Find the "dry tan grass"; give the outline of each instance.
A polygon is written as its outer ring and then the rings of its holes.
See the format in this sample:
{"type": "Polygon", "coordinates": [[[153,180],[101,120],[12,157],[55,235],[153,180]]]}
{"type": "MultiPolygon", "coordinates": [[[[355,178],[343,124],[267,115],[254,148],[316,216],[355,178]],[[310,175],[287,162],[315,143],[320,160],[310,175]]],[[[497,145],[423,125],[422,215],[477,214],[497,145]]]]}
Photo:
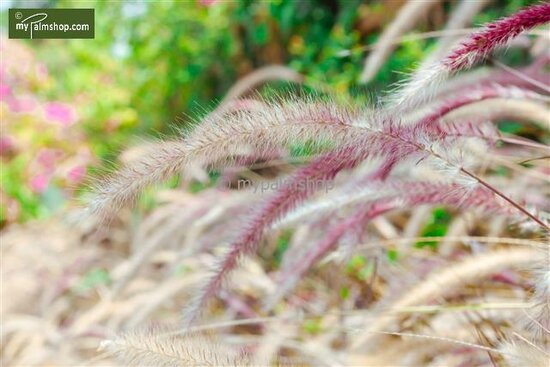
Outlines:
{"type": "MultiPolygon", "coordinates": [[[[500,335],[511,327],[519,328],[506,320],[507,311],[520,318],[522,310],[529,307],[529,285],[526,271],[517,271],[506,265],[529,262],[541,241],[474,237],[455,229],[454,250],[466,254],[476,242],[485,247],[484,252],[449,268],[421,265],[433,256],[430,252],[401,248],[411,256],[404,269],[388,264],[378,255],[379,270],[376,277],[365,283],[359,282],[341,268],[341,261],[328,260],[319,274],[310,276],[299,288],[296,296],[277,306],[274,316],[266,318],[261,309],[261,299],[274,291],[273,279],[266,271],[271,260],[257,257],[245,263],[235,275],[228,291],[203,330],[216,335],[217,343],[225,347],[207,349],[230,364],[231,353],[222,354],[223,348],[246,350],[249,361],[267,361],[282,365],[353,365],[359,363],[366,365],[412,365],[442,360],[444,355],[451,355],[461,348],[450,339],[488,347],[498,346],[500,335]],[[399,320],[399,329],[437,338],[429,339],[370,334],[369,339],[382,345],[386,353],[352,349],[362,331],[372,329],[374,321],[386,320],[379,331],[392,331],[388,319],[399,320]],[[468,318],[480,313],[491,331],[488,340],[481,340],[476,331],[481,327],[468,318]],[[415,288],[403,283],[404,274],[426,272],[432,274],[415,288]],[[492,274],[501,274],[515,283],[503,284],[486,277],[492,274]],[[351,297],[343,302],[338,290],[343,285],[349,286],[351,297]],[[373,292],[372,307],[364,304],[365,292],[373,292]],[[401,287],[402,299],[398,302],[391,294],[401,287]],[[394,305],[390,307],[373,307],[376,303],[394,305]],[[428,297],[439,301],[430,306],[428,297]],[[462,268],[480,268],[465,273],[462,268]],[[461,332],[451,325],[457,321],[461,332]],[[448,278],[449,286],[439,283],[448,278]],[[331,277],[322,275],[328,270],[331,277]]],[[[172,201],[162,205],[141,220],[139,228],[127,226],[129,215],[123,214],[106,233],[94,233],[93,222],[74,227],[66,217],[11,227],[2,232],[2,363],[13,366],[43,365],[115,365],[121,362],[133,365],[160,365],[154,350],[170,348],[179,353],[195,345],[178,330],[180,312],[193,288],[213,258],[198,248],[184,255],[178,245],[189,236],[196,238],[198,232],[212,230],[202,222],[174,220],[173,213],[201,213],[204,207],[228,207],[215,192],[204,192],[204,203],[177,191],[160,192],[158,197],[172,197],[172,201]],[[109,282],[96,284],[86,289],[82,284],[98,269],[104,269],[111,278],[109,282]],[[124,344],[117,341],[151,344],[151,350],[135,354],[124,350],[124,344]],[[160,325],[156,332],[132,334],[133,330],[146,329],[152,325],[160,325]],[[155,245],[160,237],[165,239],[163,246],[155,245]],[[102,351],[96,351],[104,340],[112,341],[105,343],[102,351]],[[125,331],[131,332],[130,336],[116,336],[125,331]]],[[[462,362],[480,358],[489,361],[486,351],[472,346],[462,357],[462,362]]],[[[372,242],[380,250],[408,240],[399,238],[372,242]]],[[[510,346],[500,350],[507,355],[492,353],[497,360],[514,361],[521,357],[509,352],[510,346]]],[[[392,216],[386,225],[399,226],[400,216],[392,216]]],[[[373,255],[368,246],[357,251],[373,255]]],[[[469,229],[480,231],[485,226],[469,229]]],[[[175,365],[166,359],[165,365],[175,365]]]]}

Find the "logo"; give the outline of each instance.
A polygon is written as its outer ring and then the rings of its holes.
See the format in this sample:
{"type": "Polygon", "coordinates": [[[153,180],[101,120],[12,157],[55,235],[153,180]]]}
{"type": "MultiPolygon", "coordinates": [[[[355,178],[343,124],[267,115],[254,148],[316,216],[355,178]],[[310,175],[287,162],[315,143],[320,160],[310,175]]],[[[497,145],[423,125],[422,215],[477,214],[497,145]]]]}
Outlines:
{"type": "Polygon", "coordinates": [[[94,9],[24,9],[9,9],[9,38],[24,39],[93,39],[95,34],[94,9]]]}

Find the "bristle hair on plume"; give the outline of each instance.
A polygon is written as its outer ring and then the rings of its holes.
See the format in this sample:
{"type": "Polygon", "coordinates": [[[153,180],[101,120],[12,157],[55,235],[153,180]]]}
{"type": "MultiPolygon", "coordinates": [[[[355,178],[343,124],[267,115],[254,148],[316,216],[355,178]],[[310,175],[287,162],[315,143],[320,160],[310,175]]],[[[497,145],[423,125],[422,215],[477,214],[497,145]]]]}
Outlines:
{"type": "MultiPolygon", "coordinates": [[[[324,155],[302,168],[298,169],[285,186],[272,196],[259,211],[253,211],[240,233],[230,245],[224,260],[212,269],[213,275],[184,313],[185,323],[189,324],[196,319],[210,298],[218,292],[226,276],[235,269],[241,256],[253,254],[257,249],[264,230],[311,195],[313,191],[308,187],[304,188],[300,183],[311,181],[331,181],[341,171],[354,168],[366,158],[383,157],[384,161],[369,179],[373,181],[385,180],[397,164],[413,157],[429,158],[438,168],[468,187],[479,185],[489,189],[537,222],[544,226],[542,222],[499,191],[464,168],[461,161],[463,155],[445,147],[453,143],[454,139],[446,140],[451,134],[438,124],[438,119],[452,109],[447,106],[445,111],[432,118],[422,119],[411,127],[394,120],[389,116],[382,115],[360,126],[364,129],[358,135],[348,136],[347,144],[324,155]]],[[[471,125],[465,124],[461,129],[466,129],[471,125]]],[[[473,99],[478,100],[479,96],[475,95],[473,99]]],[[[465,105],[462,101],[458,105],[465,105]]]]}
{"type": "Polygon", "coordinates": [[[189,164],[216,165],[227,164],[236,156],[249,151],[261,156],[274,151],[281,146],[287,146],[292,143],[326,140],[338,146],[347,142],[361,128],[353,124],[361,114],[355,107],[316,100],[306,100],[293,99],[282,102],[265,101],[261,109],[230,111],[208,117],[203,123],[198,125],[190,134],[179,141],[174,141],[159,145],[157,150],[143,156],[139,161],[121,169],[105,179],[95,187],[95,198],[90,201],[89,208],[90,213],[105,217],[132,203],[141,192],[150,185],[156,184],[187,168],[189,164]]]}
{"type": "Polygon", "coordinates": [[[542,350],[522,341],[509,341],[502,344],[499,348],[506,363],[511,367],[547,367],[550,359],[550,355],[542,350]]]}
{"type": "Polygon", "coordinates": [[[400,107],[404,109],[409,109],[418,105],[423,102],[432,98],[436,86],[451,75],[471,67],[477,62],[488,55],[497,47],[505,44],[525,31],[550,22],[550,3],[545,3],[533,5],[510,16],[486,25],[483,29],[470,35],[464,42],[450,51],[445,57],[430,64],[415,72],[411,78],[399,89],[388,98],[387,102],[390,108],[400,107]]]}
{"type": "Polygon", "coordinates": [[[230,273],[237,265],[240,257],[251,254],[257,250],[264,229],[268,227],[311,195],[314,190],[310,185],[304,185],[300,183],[309,182],[331,181],[341,171],[353,168],[368,157],[377,156],[389,156],[390,165],[382,164],[383,169],[377,171],[376,175],[370,178],[374,180],[383,179],[389,174],[395,163],[416,152],[427,153],[417,145],[398,135],[399,128],[390,123],[378,127],[368,129],[361,135],[348,139],[349,143],[341,148],[334,150],[316,159],[308,165],[297,170],[295,174],[258,210],[254,210],[246,221],[242,231],[229,246],[229,250],[224,259],[213,271],[213,275],[206,286],[188,308],[184,314],[186,323],[193,321],[204,307],[208,299],[218,292],[226,275],[230,273]]]}
{"type": "MultiPolygon", "coordinates": [[[[441,183],[387,181],[367,190],[363,189],[346,195],[340,195],[331,201],[337,205],[323,207],[325,217],[332,211],[357,202],[356,209],[348,217],[328,228],[326,236],[301,258],[295,260],[295,265],[281,276],[276,293],[266,301],[266,308],[271,309],[275,303],[279,301],[314,264],[335,248],[342,236],[350,231],[356,226],[363,226],[378,216],[390,211],[397,209],[413,208],[419,205],[428,204],[441,204],[453,207],[476,208],[492,214],[500,212],[508,213],[510,209],[498,201],[492,192],[483,187],[474,189],[473,193],[462,185],[441,183]],[[373,193],[377,193],[377,197],[373,199],[373,193]],[[364,200],[365,196],[372,200],[364,200]]],[[[301,215],[302,221],[314,214],[307,211],[301,215]]],[[[317,215],[323,215],[317,211],[317,215]]]]}
{"type": "Polygon", "coordinates": [[[228,251],[221,262],[212,269],[212,275],[205,287],[200,290],[195,298],[184,311],[184,325],[190,325],[198,316],[205,306],[208,300],[219,291],[225,277],[237,267],[239,259],[256,251],[264,230],[299,203],[311,195],[313,188],[309,185],[303,185],[299,183],[331,180],[341,170],[354,167],[368,155],[370,151],[363,150],[358,152],[354,147],[347,146],[321,156],[308,165],[300,169],[270,198],[259,208],[255,208],[245,221],[245,225],[228,247],[228,251]]]}
{"type": "Polygon", "coordinates": [[[456,207],[477,207],[491,214],[499,212],[508,213],[509,208],[496,201],[493,193],[484,188],[476,188],[474,192],[470,192],[464,186],[442,182],[432,182],[414,181],[408,182],[399,177],[380,182],[375,182],[362,187],[352,187],[345,190],[330,193],[317,200],[300,206],[283,217],[272,226],[276,229],[288,227],[294,224],[306,222],[310,219],[317,220],[321,217],[332,216],[335,211],[369,202],[399,200],[394,207],[419,205],[424,201],[428,203],[439,203],[456,207]]]}
{"type": "Polygon", "coordinates": [[[253,253],[257,250],[263,231],[311,195],[312,191],[308,186],[304,187],[301,182],[326,180],[332,180],[339,172],[356,167],[362,161],[373,156],[383,156],[387,161],[369,178],[374,181],[385,180],[396,164],[416,154],[422,157],[433,156],[437,162],[456,171],[461,179],[469,182],[469,186],[479,183],[467,175],[462,174],[460,167],[456,168],[451,159],[446,159],[444,148],[438,153],[434,153],[433,146],[429,148],[415,140],[421,137],[424,141],[432,136],[438,138],[446,134],[441,128],[434,132],[432,128],[425,130],[426,134],[422,134],[416,130],[390,123],[382,125],[376,129],[355,138],[358,143],[338,149],[318,158],[308,165],[297,170],[293,177],[258,210],[253,211],[235,240],[229,246],[229,250],[222,261],[212,271],[213,275],[191,304],[187,307],[184,313],[184,319],[187,326],[196,319],[205,306],[208,300],[219,291],[225,277],[236,268],[239,259],[243,256],[253,253]]]}
{"type": "Polygon", "coordinates": [[[531,334],[535,340],[545,342],[546,346],[550,346],[550,249],[546,248],[540,250],[539,257],[536,262],[532,265],[532,271],[535,281],[535,289],[531,301],[533,305],[530,309],[526,311],[529,317],[526,321],[526,328],[531,334]]]}
{"type": "Polygon", "coordinates": [[[237,349],[222,345],[211,338],[199,334],[166,336],[143,332],[131,332],[119,336],[112,340],[106,340],[101,343],[100,348],[113,355],[118,360],[128,366],[140,366],[144,367],[155,366],[171,367],[176,366],[186,367],[193,366],[199,367],[204,366],[248,366],[250,360],[247,354],[237,349]]]}

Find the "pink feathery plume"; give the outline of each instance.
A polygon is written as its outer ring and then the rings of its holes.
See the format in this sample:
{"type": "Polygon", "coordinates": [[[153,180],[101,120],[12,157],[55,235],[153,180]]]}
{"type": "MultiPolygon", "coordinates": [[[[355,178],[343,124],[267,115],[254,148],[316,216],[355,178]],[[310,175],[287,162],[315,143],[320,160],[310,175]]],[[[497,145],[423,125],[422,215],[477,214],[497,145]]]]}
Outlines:
{"type": "Polygon", "coordinates": [[[550,62],[550,55],[543,55],[527,66],[516,71],[512,72],[509,70],[502,70],[494,71],[485,76],[477,77],[474,80],[474,75],[461,77],[455,83],[451,82],[450,85],[444,87],[438,93],[438,97],[448,97],[458,93],[462,94],[473,88],[484,87],[495,85],[500,85],[504,87],[515,87],[534,91],[538,93],[548,94],[550,90],[549,81],[550,83],[549,74],[543,70],[550,62]]]}
{"type": "Polygon", "coordinates": [[[486,25],[481,31],[473,33],[469,38],[453,50],[444,58],[422,68],[415,72],[409,80],[405,82],[404,86],[389,97],[389,111],[398,106],[407,110],[431,98],[435,92],[434,86],[449,76],[472,66],[499,46],[504,45],[522,32],[544,24],[550,21],[550,3],[542,3],[522,10],[510,16],[486,25]]]}
{"type": "Polygon", "coordinates": [[[448,99],[438,106],[435,110],[418,121],[415,125],[415,129],[425,130],[431,127],[437,127],[436,122],[441,118],[454,110],[467,105],[488,99],[497,98],[506,98],[539,99],[542,97],[538,94],[529,90],[513,87],[506,87],[496,84],[493,84],[462,91],[459,95],[448,99]]]}
{"type": "Polygon", "coordinates": [[[262,108],[251,107],[227,110],[223,113],[212,113],[189,134],[181,139],[161,144],[150,150],[139,159],[108,176],[95,185],[95,192],[88,205],[86,215],[93,215],[102,218],[109,218],[120,209],[135,201],[143,190],[195,165],[214,167],[230,163],[245,150],[249,150],[256,156],[271,154],[295,142],[306,142],[315,139],[326,140],[339,146],[345,145],[361,129],[352,124],[360,114],[357,108],[310,100],[297,100],[281,101],[274,100],[262,103],[262,108]]]}
{"type": "MultiPolygon", "coordinates": [[[[368,178],[373,181],[385,179],[398,163],[414,155],[429,156],[429,149],[425,148],[433,141],[441,142],[441,138],[446,138],[455,133],[456,137],[465,136],[482,136],[487,133],[477,129],[469,123],[459,127],[450,124],[449,130],[444,128],[434,128],[437,118],[433,118],[422,124],[413,127],[405,126],[388,118],[378,123],[376,128],[354,137],[350,136],[349,144],[323,156],[297,171],[295,175],[257,212],[252,214],[245,227],[229,247],[229,251],[221,262],[213,269],[213,275],[189,307],[185,315],[185,322],[189,325],[194,321],[209,299],[219,291],[225,278],[236,268],[241,257],[255,252],[265,229],[309,196],[314,191],[309,183],[329,182],[342,170],[354,168],[368,157],[383,157],[384,160],[374,175],[368,178]]],[[[471,101],[458,101],[451,106],[444,106],[447,110],[471,101]]],[[[487,96],[493,96],[495,91],[487,91],[487,96]]],[[[437,117],[444,116],[443,112],[439,111],[437,117]]],[[[480,99],[477,95],[474,100],[480,99]]]]}
{"type": "Polygon", "coordinates": [[[253,213],[245,228],[229,247],[229,251],[220,263],[215,267],[213,275],[207,282],[206,286],[200,290],[197,298],[192,302],[184,315],[184,323],[189,326],[197,317],[209,299],[217,293],[221,288],[223,281],[230,272],[236,268],[241,257],[255,252],[259,246],[259,242],[265,228],[291,209],[298,203],[306,198],[312,192],[312,188],[307,183],[316,180],[327,180],[332,178],[340,171],[347,168],[351,168],[361,161],[363,157],[352,158],[353,148],[349,147],[325,155],[298,171],[291,180],[270,199],[257,213],[253,213]]]}
{"type": "Polygon", "coordinates": [[[395,203],[391,201],[383,201],[370,205],[364,205],[351,216],[329,229],[324,238],[307,252],[304,255],[301,259],[297,259],[289,272],[283,273],[275,294],[268,299],[264,308],[270,310],[281,298],[285,296],[304,274],[318,261],[335,248],[342,236],[355,227],[363,225],[376,217],[394,209],[395,203]]]}
{"type": "MultiPolygon", "coordinates": [[[[197,298],[192,302],[184,315],[184,321],[188,326],[195,320],[209,299],[219,291],[225,278],[237,267],[239,260],[242,256],[254,253],[257,249],[264,229],[288,212],[305,199],[318,188],[317,184],[331,181],[340,171],[353,168],[369,157],[380,156],[389,157],[369,178],[374,181],[385,179],[398,162],[415,153],[425,153],[419,145],[400,136],[400,131],[405,131],[397,123],[385,122],[380,130],[372,130],[353,139],[348,145],[328,153],[315,160],[308,165],[298,170],[290,179],[259,211],[252,214],[243,230],[232,243],[229,247],[229,251],[221,262],[214,267],[213,275],[199,293],[197,298]]],[[[414,139],[413,135],[406,138],[414,139]]]]}
{"type": "Polygon", "coordinates": [[[381,198],[369,203],[362,204],[353,215],[335,225],[327,231],[327,235],[318,243],[305,253],[303,257],[294,262],[295,266],[283,274],[278,284],[276,293],[267,300],[265,308],[269,309],[290,291],[304,274],[317,262],[336,248],[340,239],[353,228],[365,224],[375,218],[392,210],[426,204],[443,204],[456,207],[468,207],[481,208],[487,212],[492,213],[496,212],[509,213],[509,208],[499,205],[493,193],[485,188],[478,188],[469,193],[465,188],[455,184],[448,184],[421,182],[403,183],[384,183],[385,186],[393,186],[397,192],[389,197],[381,198]]]}
{"type": "MultiPolygon", "coordinates": [[[[424,144],[417,142],[422,139],[425,144],[447,136],[451,133],[445,129],[411,129],[394,122],[380,122],[381,128],[360,135],[349,145],[330,152],[297,171],[287,183],[257,212],[253,213],[247,221],[245,227],[229,247],[229,251],[220,263],[215,266],[213,273],[184,314],[184,321],[188,327],[197,318],[209,299],[219,291],[225,278],[238,266],[239,260],[242,256],[249,255],[257,251],[264,229],[272,224],[315,191],[309,183],[330,182],[340,171],[353,168],[369,157],[383,157],[384,161],[375,172],[369,176],[370,182],[384,180],[398,163],[417,154],[424,157],[429,154],[424,144]]],[[[466,136],[469,128],[474,128],[471,133],[474,137],[478,131],[470,124],[466,124],[455,132],[466,136]]]]}
{"type": "MultiPolygon", "coordinates": [[[[300,202],[304,200],[318,188],[316,184],[322,182],[330,182],[340,171],[353,168],[369,156],[379,154],[382,149],[388,149],[386,142],[377,135],[368,137],[361,143],[352,146],[348,146],[328,153],[297,171],[289,181],[257,212],[253,214],[242,231],[229,247],[229,251],[222,260],[213,270],[213,274],[198,294],[197,298],[191,303],[184,315],[184,323],[188,326],[196,319],[209,299],[221,289],[223,281],[237,266],[240,258],[245,255],[250,255],[256,251],[265,228],[272,224],[282,216],[291,210],[300,202]],[[371,149],[361,149],[356,147],[366,146],[370,142],[371,149]]],[[[403,148],[393,145],[390,150],[395,150],[394,154],[398,154],[403,148]]],[[[405,147],[403,154],[408,154],[409,147],[405,147]]],[[[385,175],[386,171],[381,171],[380,175],[385,175]]]]}
{"type": "Polygon", "coordinates": [[[453,50],[446,58],[442,60],[442,64],[451,72],[458,71],[470,67],[479,60],[483,58],[497,47],[504,44],[524,31],[546,23],[550,21],[550,3],[542,3],[523,9],[511,16],[489,24],[481,31],[472,34],[469,39],[453,50]]]}

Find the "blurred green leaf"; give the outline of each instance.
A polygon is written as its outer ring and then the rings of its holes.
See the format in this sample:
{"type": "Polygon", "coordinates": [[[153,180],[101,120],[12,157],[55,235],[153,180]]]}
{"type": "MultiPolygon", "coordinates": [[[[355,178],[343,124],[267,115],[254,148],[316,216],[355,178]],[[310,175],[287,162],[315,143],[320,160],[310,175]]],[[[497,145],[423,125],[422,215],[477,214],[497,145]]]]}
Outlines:
{"type": "MultiPolygon", "coordinates": [[[[425,226],[422,231],[420,235],[422,237],[442,237],[446,235],[449,225],[452,219],[452,216],[450,212],[444,208],[437,208],[433,210],[431,218],[429,222],[425,226]]],[[[415,244],[415,247],[420,248],[427,247],[435,249],[438,245],[438,241],[420,241],[415,244]]]]}
{"type": "Polygon", "coordinates": [[[110,276],[106,269],[98,268],[94,268],[87,272],[78,283],[74,288],[75,291],[80,292],[85,292],[95,288],[99,285],[109,285],[112,281],[110,276]]]}

